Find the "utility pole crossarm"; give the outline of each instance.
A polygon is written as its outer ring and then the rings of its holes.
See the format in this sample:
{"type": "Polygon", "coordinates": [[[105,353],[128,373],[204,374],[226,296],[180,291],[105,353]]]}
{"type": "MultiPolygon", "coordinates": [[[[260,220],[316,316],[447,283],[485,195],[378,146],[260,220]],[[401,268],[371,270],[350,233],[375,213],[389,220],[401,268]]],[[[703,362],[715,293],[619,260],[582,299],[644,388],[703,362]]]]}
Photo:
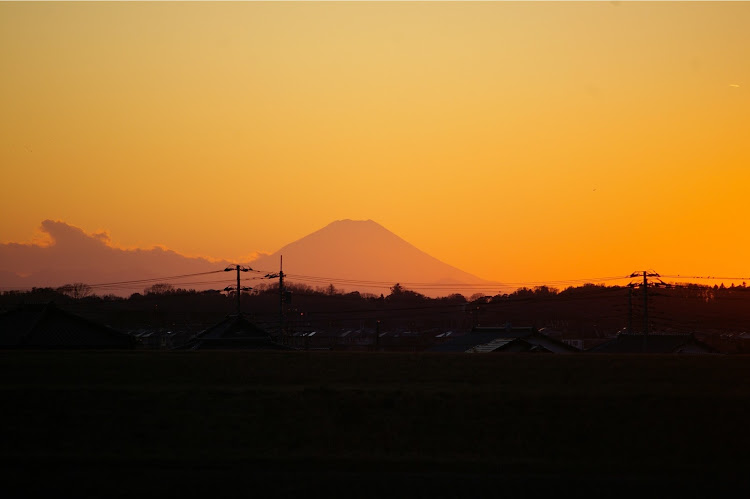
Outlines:
{"type": "Polygon", "coordinates": [[[242,291],[251,289],[253,288],[245,288],[241,287],[240,280],[240,272],[247,272],[253,270],[249,267],[242,266],[238,264],[233,266],[229,266],[223,270],[226,272],[236,271],[236,288],[229,287],[225,288],[225,291],[236,290],[237,302],[237,316],[241,315],[241,304],[240,300],[242,291]]]}

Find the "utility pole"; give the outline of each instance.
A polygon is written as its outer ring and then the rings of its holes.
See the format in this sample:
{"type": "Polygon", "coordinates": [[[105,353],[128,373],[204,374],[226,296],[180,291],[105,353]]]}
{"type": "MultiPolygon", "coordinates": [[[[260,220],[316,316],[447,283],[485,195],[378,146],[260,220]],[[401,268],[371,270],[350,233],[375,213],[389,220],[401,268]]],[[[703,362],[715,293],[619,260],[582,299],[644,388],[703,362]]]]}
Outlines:
{"type": "Polygon", "coordinates": [[[648,336],[648,296],[647,291],[648,287],[647,278],[647,271],[643,271],[643,290],[644,308],[643,313],[644,311],[644,324],[643,328],[644,332],[644,336],[648,336]]]}
{"type": "Polygon", "coordinates": [[[274,273],[265,274],[265,278],[270,279],[279,278],[279,333],[279,339],[281,339],[283,332],[284,304],[286,299],[285,292],[284,284],[283,261],[283,255],[280,255],[280,269],[278,274],[274,273]]]}
{"type": "Polygon", "coordinates": [[[280,299],[279,306],[279,336],[281,337],[283,334],[283,322],[285,293],[283,280],[284,276],[283,269],[283,255],[280,255],[280,260],[279,283],[279,295],[280,299]]]}
{"type": "Polygon", "coordinates": [[[628,333],[631,334],[633,333],[633,309],[632,305],[633,283],[629,284],[628,285],[628,333]]]}
{"type": "Polygon", "coordinates": [[[643,332],[644,336],[647,336],[649,332],[648,307],[648,277],[661,277],[658,273],[650,271],[645,270],[641,271],[633,272],[630,276],[631,278],[636,277],[641,277],[642,275],[643,281],[643,332]]]}
{"type": "Polygon", "coordinates": [[[378,319],[376,322],[375,342],[375,346],[376,352],[379,348],[380,326],[381,321],[378,319]]]}
{"type": "Polygon", "coordinates": [[[238,264],[237,265],[228,267],[224,270],[225,272],[236,271],[236,287],[232,287],[230,286],[225,288],[225,291],[236,291],[237,311],[237,316],[241,315],[241,302],[240,300],[242,291],[248,291],[252,289],[251,287],[241,287],[240,282],[240,272],[247,272],[253,269],[248,267],[244,267],[238,264]]]}

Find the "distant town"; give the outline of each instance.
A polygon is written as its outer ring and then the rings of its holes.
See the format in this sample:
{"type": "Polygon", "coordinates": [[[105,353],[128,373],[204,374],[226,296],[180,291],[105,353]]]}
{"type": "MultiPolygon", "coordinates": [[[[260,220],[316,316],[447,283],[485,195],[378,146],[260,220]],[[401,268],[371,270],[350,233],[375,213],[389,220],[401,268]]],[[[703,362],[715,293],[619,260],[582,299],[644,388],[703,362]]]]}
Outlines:
{"type": "Polygon", "coordinates": [[[514,288],[474,276],[435,259],[373,221],[338,220],[247,265],[187,257],[163,250],[125,250],[110,246],[107,240],[64,223],[47,220],[41,226],[56,244],[48,246],[0,244],[3,260],[0,300],[0,344],[4,348],[108,348],[205,350],[210,349],[285,349],[319,351],[470,352],[619,353],[749,353],[750,347],[750,292],[741,278],[734,279],[740,285],[681,283],[678,276],[661,276],[651,269],[622,275],[514,288]],[[53,280],[62,285],[32,285],[53,280]]]}
{"type": "Polygon", "coordinates": [[[176,288],[168,283],[156,283],[126,297],[96,295],[82,282],[56,288],[38,288],[28,291],[5,291],[0,296],[0,344],[4,348],[121,348],[144,349],[288,349],[301,350],[502,353],[507,352],[551,353],[597,352],[618,353],[748,353],[750,349],[750,290],[745,286],[662,285],[614,286],[587,284],[563,289],[541,286],[490,296],[479,293],[466,297],[458,293],[433,299],[395,283],[385,294],[342,292],[332,285],[314,288],[304,284],[271,282],[237,294],[236,288],[200,291],[176,288]]]}

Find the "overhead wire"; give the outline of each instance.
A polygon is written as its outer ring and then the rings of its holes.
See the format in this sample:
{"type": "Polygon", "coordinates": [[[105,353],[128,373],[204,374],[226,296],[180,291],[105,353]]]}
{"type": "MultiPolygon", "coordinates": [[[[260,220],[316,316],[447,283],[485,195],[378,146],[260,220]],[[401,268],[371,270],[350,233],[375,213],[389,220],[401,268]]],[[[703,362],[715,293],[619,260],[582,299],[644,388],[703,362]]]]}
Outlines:
{"type": "MultiPolygon", "coordinates": [[[[444,283],[399,281],[398,284],[402,287],[409,290],[467,290],[471,291],[494,290],[501,288],[508,288],[520,284],[528,285],[537,284],[553,285],[604,282],[628,279],[630,276],[607,276],[603,277],[564,280],[513,282],[461,283],[444,283]]],[[[382,289],[392,289],[396,284],[392,281],[382,281],[320,276],[290,273],[285,273],[288,282],[298,282],[316,284],[330,284],[342,286],[358,286],[382,289]]]]}
{"type": "Polygon", "coordinates": [[[720,280],[737,281],[746,280],[750,280],[750,277],[739,277],[717,276],[700,276],[682,275],[676,274],[678,275],[663,275],[660,277],[668,278],[691,279],[701,279],[720,280]]]}
{"type": "Polygon", "coordinates": [[[184,274],[169,276],[149,278],[121,281],[102,283],[87,284],[91,287],[95,287],[118,284],[131,284],[140,283],[157,282],[177,279],[181,278],[212,274],[224,272],[223,270],[217,270],[213,271],[209,271],[196,273],[184,274]]]}
{"type": "MultiPolygon", "coordinates": [[[[140,279],[104,282],[85,285],[92,289],[104,289],[108,290],[117,289],[136,289],[148,284],[165,283],[176,280],[199,276],[216,274],[225,272],[221,270],[181,274],[140,279]]],[[[179,282],[173,284],[205,284],[222,282],[226,282],[226,279],[212,281],[197,281],[179,282]]],[[[6,289],[19,290],[19,287],[2,286],[0,289],[6,289]]],[[[37,286],[30,286],[20,289],[32,289],[37,286]]]]}
{"type": "MultiPolygon", "coordinates": [[[[618,275],[584,278],[550,280],[544,281],[515,281],[476,283],[443,283],[411,281],[404,281],[397,283],[406,290],[444,291],[484,291],[501,293],[500,288],[552,286],[603,283],[631,279],[630,275],[618,275]]],[[[363,287],[381,289],[392,289],[396,283],[390,281],[347,278],[290,273],[284,273],[287,282],[320,285],[337,285],[341,287],[363,287]]],[[[216,274],[225,272],[225,270],[210,271],[128,280],[95,283],[87,285],[94,289],[133,289],[137,286],[163,282],[175,281],[189,277],[216,274]]],[[[677,274],[660,276],[666,278],[729,280],[750,280],[750,277],[702,276],[685,276],[677,274]]],[[[252,277],[243,277],[243,281],[254,281],[277,278],[278,273],[261,269],[251,269],[252,277]]],[[[216,281],[196,281],[173,283],[179,285],[197,285],[229,282],[231,279],[216,281]]],[[[2,286],[0,289],[19,289],[18,287],[2,286]]],[[[680,284],[668,284],[677,288],[680,284]]],[[[31,289],[30,286],[22,289],[31,289]]]]}
{"type": "Polygon", "coordinates": [[[588,292],[585,296],[570,296],[558,294],[545,297],[510,297],[494,302],[490,302],[477,305],[471,302],[455,303],[443,303],[431,305],[424,305],[405,307],[391,307],[364,309],[334,310],[328,311],[318,311],[314,312],[315,317],[350,313],[355,314],[379,314],[408,311],[434,311],[454,308],[463,309],[467,312],[471,312],[478,307],[487,312],[491,312],[496,308],[507,305],[516,304],[524,302],[567,301],[594,299],[601,299],[613,296],[611,291],[617,291],[622,292],[622,288],[610,288],[593,294],[588,292]]]}

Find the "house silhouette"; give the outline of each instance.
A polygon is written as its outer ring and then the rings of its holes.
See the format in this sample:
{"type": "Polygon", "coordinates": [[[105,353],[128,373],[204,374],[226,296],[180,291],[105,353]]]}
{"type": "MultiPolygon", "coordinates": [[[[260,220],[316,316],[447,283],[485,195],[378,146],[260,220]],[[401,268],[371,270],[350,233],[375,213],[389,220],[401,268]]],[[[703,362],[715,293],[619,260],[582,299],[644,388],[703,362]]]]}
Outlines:
{"type": "Polygon", "coordinates": [[[52,302],[44,304],[28,304],[11,311],[0,314],[0,348],[11,349],[129,349],[134,348],[135,340],[132,336],[73,314],[61,309],[52,302]]]}

